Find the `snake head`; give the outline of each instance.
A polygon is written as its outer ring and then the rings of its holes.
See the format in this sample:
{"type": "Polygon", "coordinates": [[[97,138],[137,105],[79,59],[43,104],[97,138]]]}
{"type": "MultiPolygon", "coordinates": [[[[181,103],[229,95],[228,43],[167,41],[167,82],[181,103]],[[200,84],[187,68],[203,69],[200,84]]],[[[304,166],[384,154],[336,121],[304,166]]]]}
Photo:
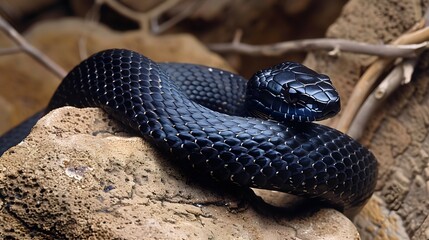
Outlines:
{"type": "Polygon", "coordinates": [[[305,122],[323,120],[331,117],[337,114],[340,110],[340,98],[328,76],[316,72],[298,63],[289,62],[285,62],[270,68],[258,71],[249,81],[247,85],[246,102],[246,106],[250,115],[265,118],[274,119],[278,121],[294,121],[305,122]]]}

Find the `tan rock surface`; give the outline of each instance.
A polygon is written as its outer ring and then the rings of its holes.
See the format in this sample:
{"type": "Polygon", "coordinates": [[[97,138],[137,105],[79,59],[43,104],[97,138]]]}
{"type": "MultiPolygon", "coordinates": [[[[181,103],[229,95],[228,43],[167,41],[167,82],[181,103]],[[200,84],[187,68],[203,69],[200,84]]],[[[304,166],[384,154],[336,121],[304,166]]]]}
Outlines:
{"type": "Polygon", "coordinates": [[[102,111],[97,109],[79,109],[67,107],[53,111],[39,121],[31,133],[22,143],[6,152],[0,159],[0,236],[17,238],[54,239],[62,238],[81,239],[95,238],[100,239],[273,239],[358,239],[359,236],[353,224],[341,214],[333,210],[326,209],[290,218],[266,210],[262,213],[256,211],[250,205],[240,206],[243,199],[228,195],[219,190],[196,184],[195,179],[185,176],[182,170],[162,157],[140,138],[128,134],[102,111]]]}
{"type": "MultiPolygon", "coordinates": [[[[369,122],[369,126],[363,135],[363,142],[367,143],[376,156],[379,162],[379,180],[375,195],[355,221],[363,239],[428,239],[429,235],[429,163],[428,159],[429,139],[429,92],[428,78],[429,58],[427,53],[420,61],[413,79],[411,83],[402,87],[388,99],[383,108],[378,110],[374,116],[369,122]]],[[[332,25],[327,33],[328,37],[353,39],[373,43],[388,42],[394,39],[411,27],[421,18],[429,5],[429,1],[373,0],[350,0],[338,20],[332,25]]],[[[342,97],[342,101],[345,106],[355,84],[367,66],[369,57],[361,55],[343,53],[339,56],[333,57],[323,53],[309,54],[305,63],[329,75],[339,90],[342,97]]]]}

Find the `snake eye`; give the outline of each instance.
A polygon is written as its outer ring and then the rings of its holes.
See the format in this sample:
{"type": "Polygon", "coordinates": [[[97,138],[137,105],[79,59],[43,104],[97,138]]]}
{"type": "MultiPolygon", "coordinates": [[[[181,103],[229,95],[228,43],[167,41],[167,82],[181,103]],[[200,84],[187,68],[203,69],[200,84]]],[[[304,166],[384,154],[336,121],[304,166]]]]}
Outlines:
{"type": "Polygon", "coordinates": [[[283,88],[283,90],[282,92],[285,99],[288,103],[294,103],[298,102],[299,98],[299,93],[293,88],[283,88]]]}

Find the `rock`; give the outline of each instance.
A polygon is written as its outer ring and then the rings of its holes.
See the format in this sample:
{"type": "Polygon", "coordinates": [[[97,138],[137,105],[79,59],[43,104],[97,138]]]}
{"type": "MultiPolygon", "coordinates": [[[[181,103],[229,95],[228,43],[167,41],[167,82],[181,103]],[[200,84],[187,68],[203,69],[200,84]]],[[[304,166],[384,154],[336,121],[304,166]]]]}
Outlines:
{"type": "MultiPolygon", "coordinates": [[[[118,32],[109,29],[103,25],[93,24],[80,19],[60,19],[60,20],[38,23],[25,33],[27,40],[65,69],[70,70],[82,60],[93,53],[109,48],[126,48],[135,50],[157,61],[172,61],[197,63],[225,69],[232,71],[231,67],[219,56],[209,51],[195,38],[188,34],[182,34],[166,35],[158,37],[146,34],[141,31],[118,32]]],[[[14,54],[0,57],[0,70],[2,74],[0,81],[0,95],[11,108],[6,109],[0,107],[0,135],[11,127],[16,125],[33,114],[46,106],[60,80],[37,62],[25,54],[14,54]]],[[[1,46],[11,45],[9,40],[0,37],[1,46]]]]}
{"type": "MultiPolygon", "coordinates": [[[[384,107],[378,110],[370,120],[362,139],[375,154],[379,162],[379,179],[375,195],[355,221],[363,239],[427,239],[429,208],[429,155],[428,151],[429,147],[429,90],[428,79],[429,57],[426,53],[421,58],[411,83],[402,87],[388,99],[384,107]]],[[[347,3],[339,19],[330,27],[326,36],[336,38],[344,38],[373,43],[387,43],[405,32],[421,19],[429,4],[428,0],[423,1],[417,5],[414,1],[386,0],[378,1],[352,0],[347,3]]],[[[342,102],[347,108],[347,101],[357,81],[367,67],[370,56],[343,53],[339,56],[333,57],[325,53],[318,52],[308,55],[305,63],[310,66],[330,76],[342,96],[342,102]]]]}
{"type": "Polygon", "coordinates": [[[140,138],[128,133],[101,110],[92,108],[84,109],[66,107],[53,111],[40,120],[29,135],[23,142],[7,151],[0,159],[0,236],[4,238],[65,239],[210,239],[218,238],[223,239],[360,239],[353,224],[343,215],[335,210],[325,209],[314,212],[302,213],[295,217],[279,214],[277,210],[256,211],[258,204],[241,206],[244,198],[226,192],[221,189],[196,183],[195,178],[189,177],[176,165],[168,160],[140,138]]]}

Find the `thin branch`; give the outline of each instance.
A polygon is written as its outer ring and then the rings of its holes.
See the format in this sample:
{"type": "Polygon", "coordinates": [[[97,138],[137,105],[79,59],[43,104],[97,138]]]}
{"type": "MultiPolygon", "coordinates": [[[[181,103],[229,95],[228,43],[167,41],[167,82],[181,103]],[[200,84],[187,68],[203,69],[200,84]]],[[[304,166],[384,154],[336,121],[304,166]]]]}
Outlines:
{"type": "Polygon", "coordinates": [[[188,3],[186,7],[180,12],[176,15],[161,24],[158,21],[160,16],[178,4],[181,0],[166,0],[158,5],[152,9],[145,12],[140,12],[135,10],[116,0],[96,0],[94,5],[101,5],[105,4],[107,5],[120,14],[138,23],[139,24],[139,28],[146,32],[150,32],[156,34],[163,32],[175,25],[190,15],[196,7],[200,5],[203,1],[192,1],[188,3]]]}
{"type": "Polygon", "coordinates": [[[24,50],[20,47],[11,47],[7,48],[4,48],[0,49],[0,56],[5,55],[15,54],[19,52],[21,52],[24,50]]]}
{"type": "Polygon", "coordinates": [[[139,24],[140,28],[148,32],[150,31],[150,21],[155,18],[167,11],[177,4],[180,0],[167,0],[157,6],[151,10],[143,13],[141,12],[135,11],[121,3],[115,0],[97,0],[98,3],[104,3],[111,7],[119,13],[128,18],[135,21],[139,24]]]}
{"type": "Polygon", "coordinates": [[[5,20],[0,16],[0,30],[2,31],[9,37],[18,45],[21,50],[28,54],[34,59],[43,65],[60,78],[64,78],[66,75],[66,71],[61,67],[54,62],[39,50],[35,48],[29,43],[5,20]]]}
{"type": "Polygon", "coordinates": [[[196,8],[198,6],[203,2],[201,1],[191,1],[184,9],[177,14],[161,24],[160,25],[158,21],[159,19],[159,15],[155,16],[152,17],[151,24],[151,31],[156,34],[159,34],[163,32],[172,27],[181,21],[187,18],[196,8]]]}
{"type": "Polygon", "coordinates": [[[380,108],[380,107],[391,94],[402,84],[406,84],[411,80],[411,76],[417,62],[416,58],[415,58],[402,61],[396,65],[392,71],[386,76],[368,98],[367,98],[354,119],[347,133],[350,136],[355,139],[360,139],[364,131],[363,131],[368,121],[373,115],[376,110],[380,108]]]}
{"type": "Polygon", "coordinates": [[[131,9],[127,7],[121,3],[115,0],[97,0],[96,3],[100,5],[104,3],[105,4],[112,8],[119,13],[124,16],[139,23],[140,24],[142,24],[142,22],[147,21],[146,16],[139,16],[142,15],[138,12],[131,9]]]}
{"type": "MultiPolygon", "coordinates": [[[[394,58],[385,58],[383,59],[378,59],[369,67],[355,86],[353,91],[348,101],[347,105],[344,109],[342,114],[336,126],[337,129],[347,133],[354,118],[364,102],[372,90],[376,87],[377,80],[384,71],[394,62],[394,58]]],[[[414,32],[405,33],[392,43],[396,45],[409,44],[415,44],[423,42],[429,40],[429,27],[425,27],[425,28],[417,30],[414,32]]]]}
{"type": "MultiPolygon", "coordinates": [[[[257,46],[239,42],[215,44],[208,45],[209,49],[218,52],[233,52],[251,55],[278,56],[290,52],[299,52],[317,50],[324,50],[342,52],[340,51],[380,56],[385,57],[410,57],[415,56],[426,49],[429,45],[425,42],[419,41],[419,44],[405,45],[385,45],[364,43],[345,39],[335,39],[324,38],[320,39],[310,39],[289,41],[266,45],[259,45],[257,46]]],[[[429,28],[428,30],[424,33],[429,33],[429,28]]]]}
{"type": "Polygon", "coordinates": [[[79,35],[78,43],[79,55],[81,60],[85,59],[89,56],[87,44],[88,44],[88,35],[91,31],[89,28],[94,26],[97,27],[97,24],[100,17],[99,14],[102,3],[102,2],[98,0],[96,0],[92,6],[86,14],[84,19],[86,27],[87,26],[89,27],[85,28],[82,28],[80,32],[80,37],[79,35]]]}
{"type": "MultiPolygon", "coordinates": [[[[373,114],[388,97],[402,84],[406,84],[410,82],[417,62],[417,57],[405,60],[399,59],[396,60],[396,65],[392,71],[384,78],[378,86],[366,99],[356,114],[349,127],[347,133],[356,139],[360,138],[367,123],[373,114]]],[[[429,23],[429,7],[425,13],[424,17],[413,26],[407,33],[400,37],[395,41],[396,43],[425,41],[428,35],[424,33],[424,29],[429,23]]],[[[348,102],[352,107],[356,106],[354,102],[348,102]]]]}
{"type": "Polygon", "coordinates": [[[166,1],[162,3],[153,9],[145,13],[150,18],[154,18],[161,15],[179,3],[180,0],[166,0],[166,1]]]}
{"type": "Polygon", "coordinates": [[[233,45],[238,44],[240,43],[243,35],[243,30],[241,29],[237,29],[234,34],[234,36],[232,42],[233,45]]]}

